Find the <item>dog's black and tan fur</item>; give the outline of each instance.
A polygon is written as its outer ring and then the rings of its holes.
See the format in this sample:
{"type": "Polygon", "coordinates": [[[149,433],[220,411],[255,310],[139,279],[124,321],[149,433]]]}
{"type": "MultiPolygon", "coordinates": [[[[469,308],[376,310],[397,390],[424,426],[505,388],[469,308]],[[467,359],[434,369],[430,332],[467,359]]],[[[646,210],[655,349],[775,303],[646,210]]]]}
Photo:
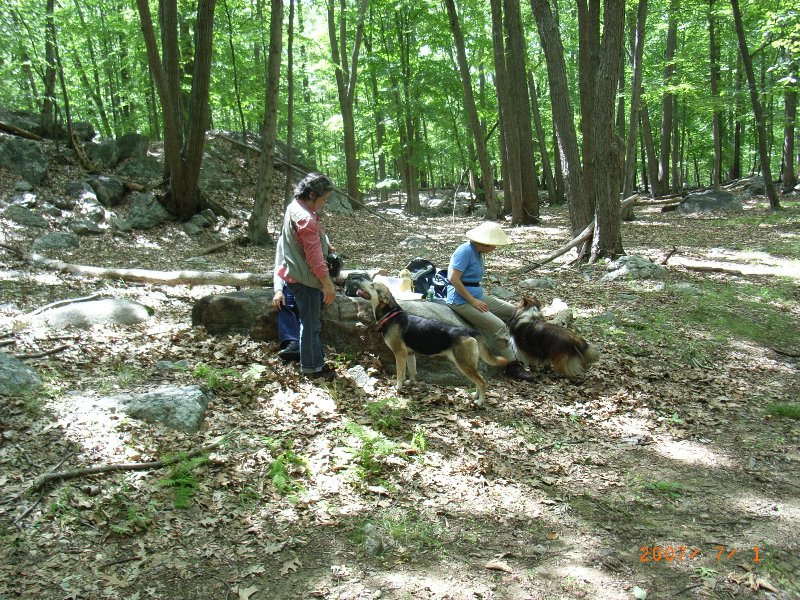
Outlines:
{"type": "Polygon", "coordinates": [[[513,317],[509,323],[509,329],[516,348],[518,357],[528,365],[550,362],[557,372],[571,379],[581,376],[591,364],[595,363],[599,358],[598,352],[581,337],[568,329],[544,320],[541,314],[541,304],[537,299],[525,297],[519,302],[513,317]]]}
{"type": "Polygon", "coordinates": [[[441,355],[446,357],[477,386],[476,404],[480,405],[484,402],[487,384],[477,369],[479,358],[492,366],[504,366],[508,362],[504,357],[492,355],[476,330],[406,313],[398,304],[385,284],[363,281],[357,295],[370,301],[377,322],[385,342],[394,354],[396,361],[397,377],[396,390],[401,390],[407,373],[409,381],[416,381],[416,353],[428,355],[441,355]]]}

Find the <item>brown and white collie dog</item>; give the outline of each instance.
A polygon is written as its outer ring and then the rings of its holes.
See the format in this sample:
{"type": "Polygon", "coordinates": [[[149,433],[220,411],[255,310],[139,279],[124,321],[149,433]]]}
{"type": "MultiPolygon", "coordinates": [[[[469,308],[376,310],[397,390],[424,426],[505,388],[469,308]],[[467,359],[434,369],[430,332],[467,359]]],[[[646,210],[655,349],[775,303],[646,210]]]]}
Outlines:
{"type": "Polygon", "coordinates": [[[557,372],[571,379],[579,378],[594,363],[599,359],[599,352],[581,337],[565,327],[545,321],[541,313],[541,304],[537,299],[525,297],[518,303],[515,313],[509,323],[509,329],[520,360],[530,366],[535,363],[550,363],[557,372]]]}

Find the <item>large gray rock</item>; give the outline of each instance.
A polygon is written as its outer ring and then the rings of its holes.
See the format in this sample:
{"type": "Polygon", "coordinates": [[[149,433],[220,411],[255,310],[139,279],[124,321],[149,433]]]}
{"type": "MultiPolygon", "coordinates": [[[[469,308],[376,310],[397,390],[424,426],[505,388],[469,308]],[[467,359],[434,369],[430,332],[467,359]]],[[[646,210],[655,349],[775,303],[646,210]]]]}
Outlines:
{"type": "Polygon", "coordinates": [[[13,138],[0,138],[0,165],[15,174],[25,178],[29,182],[36,185],[41,183],[48,172],[49,166],[48,161],[39,144],[32,140],[13,138]]]}
{"type": "MultiPolygon", "coordinates": [[[[270,302],[273,296],[272,288],[263,288],[206,296],[194,304],[192,311],[192,325],[203,326],[213,335],[244,334],[261,341],[278,341],[275,311],[270,302]]],[[[355,353],[367,352],[376,355],[387,370],[394,371],[395,363],[394,356],[386,345],[376,324],[370,303],[363,299],[337,295],[336,301],[322,308],[322,342],[340,352],[355,353]]],[[[417,355],[418,379],[440,384],[463,385],[467,381],[446,358],[417,355]]],[[[444,303],[420,301],[399,301],[400,305],[409,313],[461,326],[470,327],[444,303]]],[[[493,372],[483,364],[485,370],[493,372]]]]}
{"type": "Polygon", "coordinates": [[[71,326],[81,329],[87,329],[92,326],[99,325],[133,325],[148,320],[151,312],[145,306],[126,299],[103,299],[75,303],[47,310],[35,316],[37,320],[55,329],[60,329],[71,326]]]}
{"type": "Polygon", "coordinates": [[[16,358],[3,352],[0,352],[0,396],[4,395],[11,396],[18,396],[34,390],[42,385],[41,381],[33,369],[16,358]]]}
{"type": "Polygon", "coordinates": [[[125,191],[123,183],[119,178],[108,175],[97,175],[88,181],[96,195],[98,201],[104,206],[109,207],[113,207],[122,203],[125,195],[125,191]]]}
{"type": "Polygon", "coordinates": [[[113,169],[118,163],[120,159],[117,143],[113,140],[103,140],[99,142],[89,142],[82,145],[88,157],[94,164],[99,166],[104,169],[113,169]]]}
{"type": "Polygon", "coordinates": [[[38,252],[52,250],[70,248],[75,248],[79,246],[79,241],[78,237],[75,233],[65,232],[55,232],[35,239],[32,245],[33,250],[38,252]]]}
{"type": "Polygon", "coordinates": [[[140,180],[144,180],[157,179],[163,177],[163,167],[160,161],[156,158],[146,154],[145,156],[132,158],[121,162],[116,169],[116,173],[125,178],[140,180]]]}
{"type": "Polygon", "coordinates": [[[133,132],[124,134],[117,140],[119,161],[131,158],[141,158],[146,156],[149,146],[149,137],[138,133],[133,132]]]}
{"type": "Polygon", "coordinates": [[[600,280],[606,282],[614,281],[620,279],[634,279],[638,280],[647,279],[663,279],[667,272],[665,268],[641,256],[631,255],[633,256],[623,256],[611,263],[608,267],[610,272],[600,280]]]}
{"type": "Polygon", "coordinates": [[[149,422],[161,423],[173,429],[190,433],[197,432],[204,418],[210,398],[210,393],[198,386],[166,386],[143,394],[131,395],[126,394],[114,396],[113,400],[120,404],[123,411],[131,417],[149,422]]]}
{"type": "Polygon", "coordinates": [[[730,192],[723,190],[708,190],[702,192],[690,194],[678,205],[678,211],[683,214],[698,213],[721,211],[724,212],[743,212],[741,200],[736,196],[730,192]]]}
{"type": "Polygon", "coordinates": [[[135,192],[131,194],[131,201],[132,205],[128,215],[128,223],[134,229],[144,230],[156,227],[170,220],[170,215],[163,206],[152,193],[143,193],[135,192]]]}
{"type": "Polygon", "coordinates": [[[3,213],[5,217],[18,224],[27,227],[45,229],[50,226],[45,218],[18,204],[12,204],[5,209],[3,213]]]}

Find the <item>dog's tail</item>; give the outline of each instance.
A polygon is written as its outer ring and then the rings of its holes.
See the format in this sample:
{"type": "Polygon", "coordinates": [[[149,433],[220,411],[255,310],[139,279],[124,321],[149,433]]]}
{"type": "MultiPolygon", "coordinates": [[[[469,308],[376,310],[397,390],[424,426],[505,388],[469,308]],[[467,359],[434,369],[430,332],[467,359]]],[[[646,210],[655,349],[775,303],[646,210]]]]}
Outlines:
{"type": "Polygon", "coordinates": [[[486,363],[492,366],[503,366],[507,365],[509,361],[504,357],[498,355],[494,355],[486,344],[485,340],[480,337],[477,338],[480,358],[486,363]]]}
{"type": "Polygon", "coordinates": [[[600,357],[599,352],[596,347],[589,344],[581,338],[579,338],[582,343],[574,345],[573,352],[557,355],[553,360],[553,365],[556,370],[562,374],[570,378],[580,377],[590,366],[598,361],[600,357]]]}

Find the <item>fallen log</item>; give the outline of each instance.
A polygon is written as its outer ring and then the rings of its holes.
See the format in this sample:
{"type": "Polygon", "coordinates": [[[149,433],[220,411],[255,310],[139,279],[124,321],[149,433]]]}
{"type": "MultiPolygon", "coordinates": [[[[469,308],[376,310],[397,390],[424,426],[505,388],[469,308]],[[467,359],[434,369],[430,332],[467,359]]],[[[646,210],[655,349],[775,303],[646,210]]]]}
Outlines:
{"type": "Polygon", "coordinates": [[[272,273],[232,273],[209,271],[186,270],[180,271],[160,271],[141,269],[106,268],[74,264],[46,258],[36,253],[25,254],[25,259],[31,263],[53,271],[70,274],[108,279],[122,280],[128,282],[170,285],[214,285],[236,287],[268,287],[272,285],[273,279],[272,273]]]}
{"type": "MultiPolygon", "coordinates": [[[[589,225],[574,238],[561,247],[545,257],[537,261],[512,270],[511,273],[518,274],[525,273],[536,269],[548,263],[564,254],[574,247],[590,239],[594,231],[594,220],[589,225]]],[[[624,214],[625,210],[630,206],[635,205],[636,195],[627,198],[620,204],[620,214],[624,214]]]]}
{"type": "Polygon", "coordinates": [[[10,133],[17,136],[38,141],[43,141],[43,138],[27,130],[19,128],[11,124],[0,121],[0,130],[10,133]]]}

